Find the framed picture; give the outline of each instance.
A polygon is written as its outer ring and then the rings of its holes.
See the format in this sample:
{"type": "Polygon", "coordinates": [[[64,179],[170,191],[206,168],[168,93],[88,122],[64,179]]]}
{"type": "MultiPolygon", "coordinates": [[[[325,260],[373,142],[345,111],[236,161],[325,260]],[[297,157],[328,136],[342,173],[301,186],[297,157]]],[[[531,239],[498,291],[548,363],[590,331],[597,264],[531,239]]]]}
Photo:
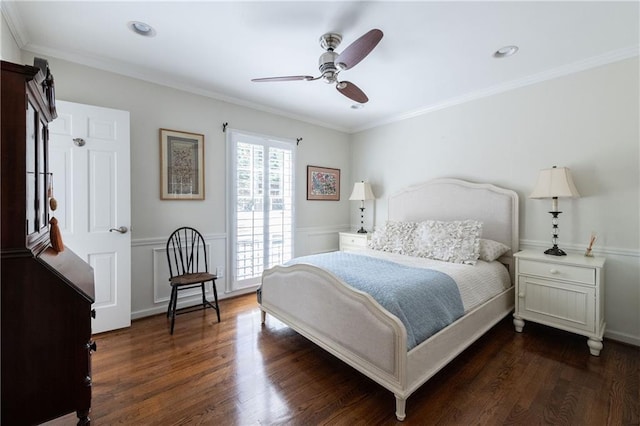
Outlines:
{"type": "Polygon", "coordinates": [[[340,169],[327,168],[307,165],[307,200],[323,200],[340,201],[340,169]]]}
{"type": "Polygon", "coordinates": [[[160,129],[161,173],[161,190],[160,199],[165,200],[204,200],[205,196],[204,179],[204,135],[200,134],[164,129],[160,129]]]}

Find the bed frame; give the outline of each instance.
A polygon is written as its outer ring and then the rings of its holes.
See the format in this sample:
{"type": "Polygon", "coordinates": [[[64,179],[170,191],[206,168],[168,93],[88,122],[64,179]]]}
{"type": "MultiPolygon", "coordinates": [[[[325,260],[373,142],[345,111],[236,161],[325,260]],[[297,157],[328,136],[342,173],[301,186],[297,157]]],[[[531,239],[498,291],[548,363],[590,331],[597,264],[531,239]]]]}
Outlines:
{"type": "MultiPolygon", "coordinates": [[[[514,306],[514,290],[513,286],[483,304],[409,351],[406,346],[407,332],[400,320],[380,306],[371,296],[353,288],[331,274],[317,267],[305,264],[289,266],[277,266],[265,271],[262,278],[261,299],[262,323],[266,321],[266,313],[272,315],[302,335],[389,390],[395,395],[397,420],[404,420],[406,400],[410,395],[476,340],[512,311],[514,306]]],[[[518,222],[518,197],[515,192],[487,184],[478,184],[455,179],[438,179],[403,190],[389,197],[389,220],[400,221],[477,219],[483,222],[483,237],[501,242],[511,247],[511,251],[500,259],[509,269],[513,284],[514,272],[512,253],[518,252],[519,237],[518,222]]]]}

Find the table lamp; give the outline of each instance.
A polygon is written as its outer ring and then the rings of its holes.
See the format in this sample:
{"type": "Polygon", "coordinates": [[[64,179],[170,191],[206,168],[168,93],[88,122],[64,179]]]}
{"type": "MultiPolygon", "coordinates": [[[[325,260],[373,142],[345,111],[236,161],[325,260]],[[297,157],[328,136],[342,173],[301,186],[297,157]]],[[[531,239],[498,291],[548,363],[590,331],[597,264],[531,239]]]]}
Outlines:
{"type": "Polygon", "coordinates": [[[558,210],[558,198],[563,197],[569,197],[576,198],[580,196],[572,179],[569,168],[552,166],[552,168],[544,169],[539,172],[538,179],[534,189],[529,198],[539,199],[548,198],[552,198],[552,207],[550,213],[552,216],[552,239],[553,247],[548,249],[544,253],[549,255],[560,256],[567,255],[564,251],[558,247],[557,243],[558,239],[558,215],[562,212],[558,210]]]}
{"type": "Polygon", "coordinates": [[[361,201],[360,212],[361,210],[361,228],[356,232],[361,233],[368,233],[364,228],[363,223],[364,201],[376,199],[372,191],[370,184],[367,182],[361,181],[363,182],[356,182],[355,184],[349,200],[356,201],[361,201]]]}

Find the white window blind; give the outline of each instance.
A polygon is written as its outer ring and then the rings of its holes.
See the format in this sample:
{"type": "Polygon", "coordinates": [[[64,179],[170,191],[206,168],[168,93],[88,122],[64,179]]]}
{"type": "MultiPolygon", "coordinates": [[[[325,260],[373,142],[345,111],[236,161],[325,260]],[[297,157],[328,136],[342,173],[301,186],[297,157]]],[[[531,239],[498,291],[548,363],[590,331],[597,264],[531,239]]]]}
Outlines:
{"type": "Polygon", "coordinates": [[[229,180],[231,199],[229,203],[231,264],[231,290],[236,290],[259,284],[263,270],[291,259],[293,252],[294,207],[294,142],[285,141],[228,130],[231,175],[229,180]]]}

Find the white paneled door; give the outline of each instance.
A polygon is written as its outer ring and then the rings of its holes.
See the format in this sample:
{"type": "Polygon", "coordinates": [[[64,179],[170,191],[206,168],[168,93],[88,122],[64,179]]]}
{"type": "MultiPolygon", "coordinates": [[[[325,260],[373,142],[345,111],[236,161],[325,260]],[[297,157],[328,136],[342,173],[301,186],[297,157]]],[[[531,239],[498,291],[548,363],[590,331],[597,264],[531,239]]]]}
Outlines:
{"type": "Polygon", "coordinates": [[[129,326],[131,317],[131,251],[130,226],[131,222],[130,205],[130,147],[129,112],[62,101],[57,101],[58,118],[49,125],[50,139],[50,154],[49,163],[52,176],[52,192],[58,203],[58,209],[50,213],[57,218],[64,244],[85,260],[93,267],[95,276],[95,303],[96,317],[93,321],[92,328],[93,334],[129,326]]]}

